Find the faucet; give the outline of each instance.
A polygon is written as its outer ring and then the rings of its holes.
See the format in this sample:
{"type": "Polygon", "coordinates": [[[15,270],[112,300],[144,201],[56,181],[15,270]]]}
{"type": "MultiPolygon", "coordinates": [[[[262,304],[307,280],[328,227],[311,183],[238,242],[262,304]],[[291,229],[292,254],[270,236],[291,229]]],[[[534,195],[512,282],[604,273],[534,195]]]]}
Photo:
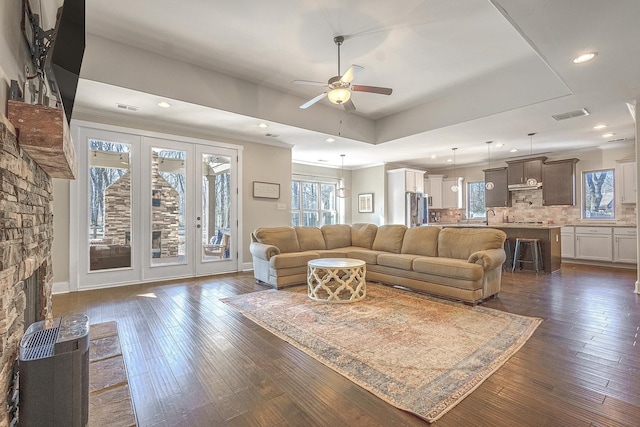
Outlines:
{"type": "Polygon", "coordinates": [[[485,220],[486,225],[489,225],[489,217],[488,215],[490,211],[493,215],[494,216],[496,216],[496,214],[494,210],[490,208],[486,210],[486,222],[485,220]]]}

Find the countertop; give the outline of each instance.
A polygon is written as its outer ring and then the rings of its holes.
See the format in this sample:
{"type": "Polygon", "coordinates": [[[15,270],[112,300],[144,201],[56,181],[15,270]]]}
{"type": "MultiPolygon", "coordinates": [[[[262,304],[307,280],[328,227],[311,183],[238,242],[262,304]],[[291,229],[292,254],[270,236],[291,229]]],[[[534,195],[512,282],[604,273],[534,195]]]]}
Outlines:
{"type": "Polygon", "coordinates": [[[506,228],[529,229],[544,229],[561,228],[563,225],[549,224],[518,223],[497,223],[488,225],[483,223],[453,223],[447,224],[443,223],[429,224],[432,225],[437,225],[443,227],[456,227],[467,228],[476,227],[480,228],[484,227],[489,228],[506,228]]]}

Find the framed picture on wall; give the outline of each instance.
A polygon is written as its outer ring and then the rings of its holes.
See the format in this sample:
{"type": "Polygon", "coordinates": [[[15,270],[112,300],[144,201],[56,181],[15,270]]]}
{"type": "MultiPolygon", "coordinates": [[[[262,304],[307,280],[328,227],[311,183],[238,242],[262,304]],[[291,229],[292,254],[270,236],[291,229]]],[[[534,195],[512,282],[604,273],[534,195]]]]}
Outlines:
{"type": "Polygon", "coordinates": [[[261,182],[257,181],[253,181],[253,198],[259,198],[280,199],[280,184],[275,183],[261,182]]]}
{"type": "Polygon", "coordinates": [[[364,193],[358,195],[358,213],[372,213],[374,210],[374,204],[373,193],[364,193]]]}

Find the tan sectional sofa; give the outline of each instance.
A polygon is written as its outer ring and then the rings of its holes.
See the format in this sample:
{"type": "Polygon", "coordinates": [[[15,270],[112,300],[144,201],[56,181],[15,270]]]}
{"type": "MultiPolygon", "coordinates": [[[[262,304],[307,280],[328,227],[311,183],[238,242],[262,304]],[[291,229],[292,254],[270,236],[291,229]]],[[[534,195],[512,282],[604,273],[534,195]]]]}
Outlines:
{"type": "Polygon", "coordinates": [[[455,299],[475,304],[496,295],[500,290],[502,266],[505,260],[504,243],[506,236],[503,231],[490,228],[444,228],[426,226],[411,228],[401,225],[355,224],[351,225],[328,225],[321,227],[276,227],[256,229],[252,234],[250,250],[253,257],[254,275],[257,280],[271,285],[277,288],[306,283],[307,276],[307,262],[312,259],[346,257],[364,260],[367,264],[366,280],[406,287],[436,295],[455,299]]]}

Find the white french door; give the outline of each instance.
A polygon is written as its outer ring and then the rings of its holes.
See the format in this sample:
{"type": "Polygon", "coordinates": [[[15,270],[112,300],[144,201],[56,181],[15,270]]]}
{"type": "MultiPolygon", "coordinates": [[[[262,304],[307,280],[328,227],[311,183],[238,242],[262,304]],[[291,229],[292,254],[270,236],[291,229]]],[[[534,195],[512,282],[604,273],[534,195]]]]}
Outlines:
{"type": "Polygon", "coordinates": [[[77,200],[78,223],[76,244],[72,244],[71,253],[77,255],[71,263],[71,290],[101,287],[123,284],[238,271],[238,187],[239,150],[233,146],[205,144],[198,140],[179,140],[161,135],[139,135],[109,130],[80,127],[77,131],[77,148],[79,159],[79,177],[72,187],[72,199],[77,200]]]}

